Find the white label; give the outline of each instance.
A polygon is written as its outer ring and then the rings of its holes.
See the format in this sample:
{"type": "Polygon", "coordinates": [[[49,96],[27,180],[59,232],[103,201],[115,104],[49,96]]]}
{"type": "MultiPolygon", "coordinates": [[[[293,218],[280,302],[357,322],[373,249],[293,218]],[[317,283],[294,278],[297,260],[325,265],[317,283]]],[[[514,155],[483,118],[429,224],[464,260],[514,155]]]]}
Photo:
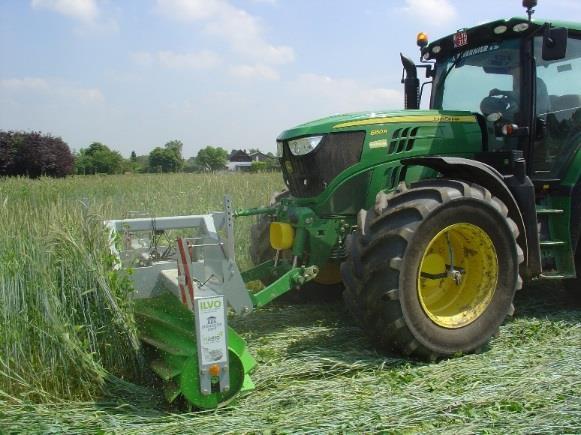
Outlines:
{"type": "Polygon", "coordinates": [[[373,149],[378,148],[383,148],[387,147],[387,139],[382,139],[380,140],[376,140],[369,143],[369,148],[373,149]]]}
{"type": "Polygon", "coordinates": [[[227,363],[227,346],[225,308],[225,300],[223,296],[215,296],[217,297],[196,298],[195,300],[197,315],[197,321],[199,336],[199,348],[201,351],[201,366],[206,366],[214,364],[227,363]]]}

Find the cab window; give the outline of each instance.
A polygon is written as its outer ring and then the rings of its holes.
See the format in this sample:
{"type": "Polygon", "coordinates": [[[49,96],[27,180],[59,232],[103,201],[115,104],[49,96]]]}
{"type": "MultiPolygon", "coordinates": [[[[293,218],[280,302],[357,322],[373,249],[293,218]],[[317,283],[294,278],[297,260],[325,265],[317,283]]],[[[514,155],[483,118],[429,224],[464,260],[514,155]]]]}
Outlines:
{"type": "Polygon", "coordinates": [[[541,56],[542,42],[542,36],[534,39],[534,45],[536,64],[536,93],[535,114],[545,125],[545,136],[535,144],[533,168],[534,174],[537,178],[558,178],[581,144],[581,79],[581,39],[569,37],[565,59],[554,61],[543,61],[541,56]]]}

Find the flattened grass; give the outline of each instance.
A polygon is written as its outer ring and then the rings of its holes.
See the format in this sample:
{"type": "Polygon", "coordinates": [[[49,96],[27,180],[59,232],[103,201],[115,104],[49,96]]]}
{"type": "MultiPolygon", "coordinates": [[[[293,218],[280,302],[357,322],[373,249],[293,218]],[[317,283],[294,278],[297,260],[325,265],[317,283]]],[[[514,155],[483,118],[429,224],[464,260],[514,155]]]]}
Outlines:
{"type": "Polygon", "coordinates": [[[528,290],[528,295],[520,294],[517,303],[518,315],[502,327],[500,336],[494,339],[486,352],[429,364],[378,354],[358,328],[348,320],[341,304],[267,307],[246,319],[235,322],[235,327],[246,339],[259,364],[253,378],[257,387],[254,392],[225,408],[213,412],[179,413],[177,409],[166,408],[156,393],[145,388],[122,386],[106,399],[96,403],[68,403],[66,412],[58,405],[5,404],[0,412],[0,431],[21,430],[44,432],[51,430],[74,433],[81,431],[121,433],[235,433],[260,431],[318,433],[323,432],[456,433],[578,433],[581,429],[581,365],[580,354],[581,332],[579,310],[570,305],[563,291],[539,287],[528,290]]]}

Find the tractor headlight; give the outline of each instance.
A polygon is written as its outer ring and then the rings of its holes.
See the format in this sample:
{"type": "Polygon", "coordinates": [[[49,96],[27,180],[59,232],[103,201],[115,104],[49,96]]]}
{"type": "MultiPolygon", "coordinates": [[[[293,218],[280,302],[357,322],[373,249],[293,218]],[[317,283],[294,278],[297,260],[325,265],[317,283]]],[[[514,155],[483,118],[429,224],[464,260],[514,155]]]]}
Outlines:
{"type": "Polygon", "coordinates": [[[277,154],[276,154],[278,158],[282,158],[283,156],[283,146],[284,146],[282,141],[277,141],[277,154]]]}
{"type": "Polygon", "coordinates": [[[320,136],[315,136],[305,137],[288,141],[288,145],[290,150],[293,155],[298,156],[304,155],[309,153],[314,150],[321,141],[323,137],[322,135],[320,136]]]}

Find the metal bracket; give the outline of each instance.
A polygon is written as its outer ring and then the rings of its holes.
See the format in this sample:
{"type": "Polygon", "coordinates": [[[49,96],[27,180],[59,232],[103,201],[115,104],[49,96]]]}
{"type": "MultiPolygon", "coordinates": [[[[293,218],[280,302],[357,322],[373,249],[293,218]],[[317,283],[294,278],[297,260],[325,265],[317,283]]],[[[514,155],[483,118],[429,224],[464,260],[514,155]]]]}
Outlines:
{"type": "Polygon", "coordinates": [[[233,212],[231,199],[226,196],[224,203],[226,211],[200,215],[112,220],[104,222],[110,232],[110,248],[117,261],[116,268],[131,268],[133,272],[130,276],[136,290],[134,298],[149,298],[168,290],[185,303],[192,308],[187,299],[187,294],[183,295],[178,279],[186,279],[175,266],[185,261],[178,261],[177,249],[166,250],[172,253],[163,259],[149,255],[151,248],[146,244],[127,241],[124,249],[118,250],[115,244],[118,234],[124,234],[140,240],[140,235],[176,230],[173,237],[180,238],[187,242],[184,246],[190,266],[191,278],[191,285],[197,285],[197,292],[205,296],[224,295],[228,303],[237,314],[245,314],[251,312],[253,308],[252,301],[235,261],[233,212]],[[225,228],[226,236],[223,241],[218,232],[225,228]],[[190,234],[184,238],[184,230],[190,234]]]}

